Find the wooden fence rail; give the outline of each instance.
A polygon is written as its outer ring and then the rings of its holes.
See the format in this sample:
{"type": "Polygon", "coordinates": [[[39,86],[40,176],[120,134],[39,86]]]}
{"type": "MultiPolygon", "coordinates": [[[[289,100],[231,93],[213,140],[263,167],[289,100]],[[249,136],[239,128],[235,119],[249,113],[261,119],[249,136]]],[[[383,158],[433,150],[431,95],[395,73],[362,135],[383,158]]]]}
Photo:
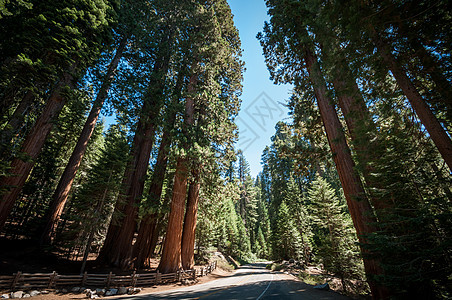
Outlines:
{"type": "Polygon", "coordinates": [[[0,276],[0,291],[32,290],[33,289],[51,289],[63,287],[78,286],[101,288],[131,287],[142,286],[151,286],[161,284],[177,282],[207,275],[216,269],[216,260],[214,262],[202,268],[190,270],[182,270],[175,273],[162,274],[157,271],[156,273],[149,273],[139,274],[135,272],[129,275],[116,275],[111,272],[108,274],[88,274],[87,272],[79,275],[61,275],[56,272],[50,273],[35,273],[33,274],[18,272],[10,276],[0,276]]]}

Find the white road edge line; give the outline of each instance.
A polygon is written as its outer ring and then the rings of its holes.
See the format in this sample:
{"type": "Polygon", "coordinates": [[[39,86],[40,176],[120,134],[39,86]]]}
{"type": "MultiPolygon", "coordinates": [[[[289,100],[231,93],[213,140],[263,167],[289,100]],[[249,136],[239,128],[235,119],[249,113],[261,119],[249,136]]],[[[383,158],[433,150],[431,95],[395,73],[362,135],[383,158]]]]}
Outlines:
{"type": "Polygon", "coordinates": [[[256,300],[259,300],[265,293],[267,291],[273,280],[273,274],[270,275],[272,275],[272,279],[271,280],[267,286],[266,288],[256,300]]]}

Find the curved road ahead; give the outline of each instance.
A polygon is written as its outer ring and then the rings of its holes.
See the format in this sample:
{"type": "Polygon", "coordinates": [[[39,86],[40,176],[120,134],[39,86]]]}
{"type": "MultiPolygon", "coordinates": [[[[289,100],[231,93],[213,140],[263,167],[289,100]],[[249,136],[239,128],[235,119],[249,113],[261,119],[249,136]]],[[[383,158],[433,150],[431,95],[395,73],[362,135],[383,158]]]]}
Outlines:
{"type": "MultiPolygon", "coordinates": [[[[319,300],[347,300],[352,299],[330,291],[323,291],[315,289],[311,286],[297,280],[292,276],[279,272],[275,272],[265,269],[266,263],[258,263],[244,266],[239,269],[231,276],[219,279],[202,284],[190,286],[162,292],[132,296],[134,299],[191,299],[213,300],[252,299],[256,300],[275,299],[319,300]]],[[[133,298],[129,296],[116,299],[129,299],[133,298]]]]}

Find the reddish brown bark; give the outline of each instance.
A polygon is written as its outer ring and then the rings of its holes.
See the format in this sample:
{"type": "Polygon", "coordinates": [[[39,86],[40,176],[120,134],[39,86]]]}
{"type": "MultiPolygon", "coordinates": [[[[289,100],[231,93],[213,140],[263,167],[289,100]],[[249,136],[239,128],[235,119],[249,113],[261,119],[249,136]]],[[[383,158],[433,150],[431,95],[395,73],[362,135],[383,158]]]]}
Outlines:
{"type": "Polygon", "coordinates": [[[187,168],[187,160],[184,158],[179,158],[177,164],[170,211],[166,235],[161,258],[158,270],[162,273],[170,273],[178,271],[181,267],[181,243],[183,227],[184,211],[185,202],[186,198],[188,173],[187,168]]]}
{"type": "MultiPolygon", "coordinates": [[[[126,170],[123,182],[126,193],[119,196],[115,209],[116,214],[119,218],[113,218],[108,231],[106,239],[98,258],[99,262],[106,263],[126,269],[131,267],[132,249],[132,242],[137,226],[138,208],[142,195],[147,172],[149,165],[150,155],[155,137],[156,124],[160,110],[164,102],[163,95],[165,79],[169,66],[170,52],[164,52],[156,62],[153,69],[153,73],[147,94],[134,138],[132,154],[132,159],[126,170]]],[[[162,51],[167,50],[162,47],[162,51]]]]}
{"type": "Polygon", "coordinates": [[[437,62],[432,56],[416,38],[410,39],[411,43],[410,44],[415,51],[416,55],[422,63],[425,69],[430,76],[434,83],[437,90],[441,96],[443,98],[441,102],[446,105],[450,109],[452,109],[452,88],[451,84],[444,75],[437,62]]]}
{"type": "Polygon", "coordinates": [[[435,84],[435,90],[443,98],[439,100],[448,108],[448,115],[451,116],[452,112],[452,84],[446,77],[444,72],[434,57],[424,46],[417,35],[412,31],[408,22],[399,15],[397,15],[397,21],[393,24],[398,27],[398,32],[401,36],[400,39],[406,39],[409,45],[422,64],[423,68],[423,71],[427,73],[435,84]]]}
{"type": "MultiPolygon", "coordinates": [[[[370,175],[374,170],[370,163],[376,159],[375,155],[376,145],[372,141],[373,134],[371,133],[376,131],[376,127],[372,119],[369,111],[356,82],[353,78],[345,62],[337,62],[341,65],[336,66],[334,74],[333,85],[337,95],[339,104],[345,119],[357,156],[358,161],[362,166],[363,175],[367,185],[375,187],[382,188],[381,184],[372,179],[370,175]]],[[[385,214],[384,210],[394,206],[390,199],[381,199],[374,196],[369,199],[376,210],[377,215],[385,214]]]]}
{"type": "Polygon", "coordinates": [[[143,219],[140,224],[136,241],[133,247],[133,255],[132,259],[134,267],[140,269],[145,269],[151,267],[151,243],[155,233],[157,225],[158,217],[158,213],[147,214],[143,219]]]}
{"type": "MultiPolygon", "coordinates": [[[[129,164],[125,180],[127,191],[125,195],[121,195],[116,206],[116,213],[123,214],[124,217],[119,220],[113,220],[109,228],[106,241],[105,242],[100,255],[105,263],[126,268],[129,266],[129,252],[132,245],[133,235],[136,229],[136,221],[138,209],[138,205],[141,199],[145,179],[149,164],[150,154],[154,139],[155,123],[149,123],[145,126],[139,124],[134,139],[133,161],[129,164]],[[125,203],[122,203],[123,199],[125,199],[125,203]]],[[[159,108],[154,110],[158,112],[159,108]]]]}
{"type": "Polygon", "coordinates": [[[405,71],[398,63],[392,54],[390,47],[378,34],[372,26],[369,26],[369,32],[381,56],[410,103],[412,107],[427,130],[431,138],[450,170],[452,170],[452,141],[431,110],[408,77],[405,71]]]}
{"type": "Polygon", "coordinates": [[[189,186],[188,197],[183,229],[182,242],[181,258],[182,262],[182,268],[185,270],[192,270],[194,267],[194,258],[195,236],[196,227],[199,196],[200,185],[199,181],[199,177],[195,172],[193,182],[191,182],[189,186]]]}
{"type": "Polygon", "coordinates": [[[50,244],[54,233],[70,192],[75,177],[87,148],[90,139],[94,130],[101,110],[108,94],[109,89],[113,80],[115,72],[123,53],[127,42],[127,38],[123,38],[119,45],[115,54],[108,68],[107,73],[94,103],[86,121],[76,145],[54,193],[47,218],[47,223],[41,238],[41,244],[50,244]]]}
{"type": "MultiPolygon", "coordinates": [[[[181,268],[181,248],[185,202],[186,198],[188,173],[187,165],[188,161],[186,157],[182,157],[178,159],[176,170],[171,206],[165,240],[162,255],[158,269],[161,273],[169,273],[177,271],[181,268]]],[[[185,111],[185,119],[184,121],[187,126],[192,126],[194,123],[194,99],[190,96],[186,98],[185,111]]],[[[195,91],[195,87],[197,80],[196,76],[192,74],[188,87],[189,96],[195,91]]],[[[189,145],[187,143],[184,147],[188,150],[189,145]]]]}
{"type": "MultiPolygon", "coordinates": [[[[365,236],[376,231],[374,225],[376,221],[371,208],[360,179],[355,170],[355,166],[342,129],[336,110],[327,95],[327,87],[316,58],[315,54],[309,49],[305,49],[305,60],[309,75],[314,87],[316,97],[319,109],[338,174],[341,182],[351,217],[358,236],[359,241],[363,244],[367,243],[365,236]]],[[[373,276],[383,274],[377,261],[370,259],[364,255],[363,259],[365,270],[371,289],[374,298],[383,299],[388,296],[387,291],[384,287],[378,285],[372,280],[373,276]]],[[[361,251],[366,255],[366,250],[361,247],[361,251]]]]}
{"type": "MultiPolygon", "coordinates": [[[[146,215],[141,222],[136,241],[134,245],[133,254],[134,266],[138,268],[145,268],[150,267],[150,260],[152,253],[152,240],[157,224],[159,213],[155,212],[146,215]]],[[[154,204],[159,203],[162,192],[163,186],[168,160],[169,146],[171,142],[169,129],[166,129],[163,134],[160,145],[157,159],[151,182],[149,193],[149,201],[154,204]]]]}
{"type": "MultiPolygon", "coordinates": [[[[175,91],[172,101],[167,113],[166,123],[160,143],[158,155],[151,181],[148,198],[149,202],[156,207],[159,203],[162,192],[168,161],[169,147],[171,144],[171,131],[174,127],[176,119],[176,111],[174,107],[179,100],[182,84],[183,76],[179,76],[176,84],[175,91]]],[[[151,268],[150,261],[155,249],[158,231],[157,225],[159,221],[160,214],[156,211],[155,212],[146,214],[141,221],[136,241],[134,245],[132,261],[134,261],[134,267],[139,268],[151,268]]]]}
{"type": "Polygon", "coordinates": [[[48,100],[42,113],[37,120],[24,142],[22,146],[21,152],[29,157],[29,160],[22,160],[18,158],[14,159],[11,164],[11,168],[8,175],[0,178],[0,188],[7,189],[0,202],[0,230],[4,225],[6,220],[34,165],[34,161],[39,154],[45,141],[53,126],[53,122],[58,116],[65,104],[66,99],[62,94],[63,90],[67,85],[71,85],[73,78],[71,74],[65,73],[48,100]]]}

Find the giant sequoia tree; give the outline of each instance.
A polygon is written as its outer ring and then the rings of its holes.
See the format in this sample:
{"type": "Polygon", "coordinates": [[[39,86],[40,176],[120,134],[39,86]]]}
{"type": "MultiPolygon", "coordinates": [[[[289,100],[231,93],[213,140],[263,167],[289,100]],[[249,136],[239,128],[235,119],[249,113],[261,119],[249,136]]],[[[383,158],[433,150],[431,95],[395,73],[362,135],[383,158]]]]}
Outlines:
{"type": "Polygon", "coordinates": [[[6,35],[2,44],[2,55],[5,59],[1,65],[8,70],[2,83],[2,99],[6,111],[21,110],[13,113],[2,129],[2,153],[13,145],[17,146],[22,141],[10,139],[19,129],[11,125],[18,124],[16,118],[30,110],[44,95],[45,104],[42,110],[34,111],[37,115],[36,121],[24,140],[16,156],[5,160],[10,162],[8,174],[2,175],[1,184],[3,192],[0,210],[0,226],[3,226],[21,190],[46,139],[52,128],[52,123],[59,114],[64,106],[67,98],[68,88],[74,88],[78,77],[97,58],[108,39],[111,28],[114,24],[114,3],[107,1],[94,1],[89,3],[76,1],[59,2],[37,1],[31,10],[25,9],[1,20],[2,32],[6,35]],[[20,23],[19,31],[13,28],[20,23]],[[13,35],[6,33],[19,32],[13,35]],[[38,98],[33,95],[37,92],[38,98]]]}
{"type": "Polygon", "coordinates": [[[180,269],[183,263],[183,268],[192,268],[194,263],[194,237],[196,226],[197,203],[199,196],[199,185],[203,176],[203,172],[212,168],[209,164],[215,166],[214,160],[217,155],[229,148],[232,143],[234,126],[231,121],[238,111],[238,102],[237,97],[241,87],[240,83],[242,65],[239,60],[240,52],[240,45],[237,31],[234,26],[230,9],[225,1],[207,1],[194,4],[189,11],[193,14],[188,32],[187,53],[191,59],[190,74],[187,84],[184,121],[186,125],[181,132],[181,140],[178,146],[184,150],[178,158],[175,181],[166,237],[159,269],[163,272],[170,272],[180,269]],[[190,182],[189,195],[184,226],[184,207],[186,200],[188,179],[190,182]]]}
{"type": "MultiPolygon", "coordinates": [[[[435,145],[438,151],[430,154],[433,161],[449,163],[450,139],[434,113],[447,120],[440,110],[432,112],[425,97],[435,95],[426,91],[424,83],[422,94],[414,84],[413,79],[425,83],[431,80],[447,89],[447,84],[441,84],[438,77],[444,78],[445,74],[437,74],[428,78],[406,72],[418,68],[428,68],[425,63],[436,63],[436,71],[446,68],[436,59],[415,59],[396,54],[394,49],[410,49],[411,42],[407,43],[405,39],[414,36],[394,8],[399,7],[407,17],[413,18],[421,23],[432,16],[444,18],[444,10],[431,5],[432,12],[417,10],[411,2],[397,3],[387,1],[382,5],[371,3],[367,7],[360,3],[344,6],[341,1],[315,2],[266,1],[272,18],[260,37],[272,77],[277,82],[290,82],[295,84],[296,97],[291,102],[297,127],[301,124],[314,126],[319,112],[352,218],[361,242],[365,268],[374,298],[421,293],[428,297],[433,291],[443,273],[435,267],[437,259],[448,256],[442,249],[447,246],[445,235],[435,241],[433,237],[438,234],[433,223],[421,229],[416,221],[427,224],[429,219],[439,223],[447,210],[439,211],[429,204],[427,193],[430,188],[417,180],[410,186],[408,177],[391,163],[397,156],[414,173],[424,172],[432,174],[433,169],[424,163],[424,149],[414,150],[411,145],[419,143],[428,149],[435,145]],[[406,107],[406,102],[410,103],[420,121],[403,121],[402,127],[406,126],[414,135],[402,135],[400,123],[388,122],[388,117],[400,120],[411,113],[406,107]],[[334,104],[336,96],[343,113],[350,133],[350,141],[344,134],[334,104]],[[427,247],[417,243],[422,238],[426,244],[439,246],[438,251],[428,252],[427,247]],[[389,249],[386,245],[388,239],[393,239],[400,248],[389,249]],[[435,257],[428,265],[414,264],[413,261],[425,261],[435,257]],[[428,137],[419,131],[421,124],[428,130],[428,137]],[[407,250],[403,259],[398,252],[403,248],[407,250]],[[366,185],[360,182],[360,175],[357,171],[362,172],[366,185]],[[312,104],[313,95],[317,101],[318,111],[312,104]],[[395,228],[390,228],[396,221],[402,226],[395,228]],[[405,182],[404,187],[389,182],[405,182]],[[395,92],[391,90],[397,83],[400,89],[395,92]],[[370,103],[375,104],[373,110],[366,107],[370,103]],[[389,140],[404,146],[395,147],[389,140]],[[406,164],[417,159],[417,165],[406,164]],[[348,149],[347,143],[351,143],[353,152],[348,149]],[[402,270],[399,265],[411,266],[402,270]],[[367,26],[356,26],[360,21],[367,26]],[[415,200],[415,193],[422,197],[415,200]],[[355,157],[359,168],[355,168],[355,157]],[[415,278],[413,273],[422,274],[415,278]],[[424,212],[430,210],[427,217],[424,212]]],[[[446,29],[435,22],[441,34],[436,34],[416,28],[420,32],[437,40],[429,46],[441,53],[439,45],[447,42],[446,29]]],[[[305,151],[318,145],[318,139],[309,131],[301,129],[303,143],[292,148],[305,151]]],[[[314,158],[313,154],[298,154],[291,152],[295,158],[314,158]]],[[[440,192],[443,204],[449,192],[447,188],[440,192]]],[[[440,102],[431,100],[435,107],[441,106],[440,102]]],[[[423,55],[428,55],[431,49],[424,49],[423,55]]]]}
{"type": "Polygon", "coordinates": [[[270,145],[262,152],[262,173],[252,179],[244,154],[234,149],[237,128],[233,121],[238,112],[243,67],[238,33],[226,0],[60,1],[0,1],[0,156],[0,227],[6,238],[35,239],[38,230],[43,242],[81,261],[84,271],[89,254],[99,253],[97,262],[126,269],[149,268],[156,249],[162,254],[158,270],[166,274],[206,262],[210,246],[245,262],[257,257],[275,260],[297,258],[301,264],[322,263],[325,272],[341,278],[343,290],[352,291],[354,280],[368,280],[374,299],[422,297],[428,299],[450,296],[451,250],[451,138],[451,49],[450,10],[446,1],[313,1],[266,0],[271,19],[258,36],[274,83],[292,83],[293,91],[288,104],[293,123],[278,122],[270,145]],[[117,123],[102,135],[103,125],[95,126],[102,110],[115,113],[117,123]]]}

